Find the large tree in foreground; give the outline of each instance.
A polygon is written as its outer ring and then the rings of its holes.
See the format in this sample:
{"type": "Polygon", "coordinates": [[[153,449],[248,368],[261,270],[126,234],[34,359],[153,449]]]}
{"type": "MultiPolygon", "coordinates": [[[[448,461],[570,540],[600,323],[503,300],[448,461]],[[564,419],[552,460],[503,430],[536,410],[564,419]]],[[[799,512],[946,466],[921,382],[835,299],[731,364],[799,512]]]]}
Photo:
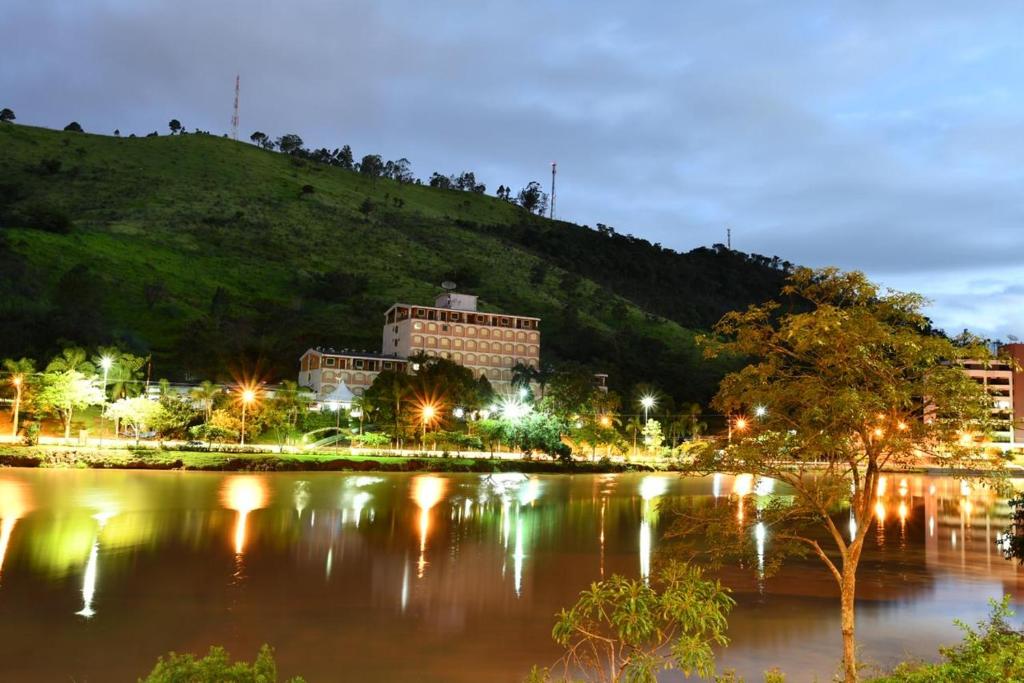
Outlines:
{"type": "Polygon", "coordinates": [[[817,556],[834,578],[840,595],[844,678],[848,682],[857,680],[854,621],[857,567],[873,517],[881,472],[927,459],[951,467],[970,459],[973,467],[983,467],[984,457],[974,443],[984,431],[991,408],[991,398],[959,367],[965,359],[987,359],[987,348],[973,339],[950,340],[934,333],[921,310],[925,302],[919,295],[880,290],[861,273],[800,269],[792,275],[782,293],[794,308],[771,302],[728,314],[715,326],[715,337],[704,340],[708,357],[724,355],[746,359],[749,364],[725,378],[712,405],[731,421],[731,440],[710,441],[697,455],[697,470],[744,473],[777,480],[789,491],[748,514],[701,518],[700,510],[682,518],[702,524],[716,548],[726,547],[716,535],[731,536],[744,543],[755,537],[754,524],[762,524],[759,535],[768,537],[773,555],[799,550],[817,556]]]}

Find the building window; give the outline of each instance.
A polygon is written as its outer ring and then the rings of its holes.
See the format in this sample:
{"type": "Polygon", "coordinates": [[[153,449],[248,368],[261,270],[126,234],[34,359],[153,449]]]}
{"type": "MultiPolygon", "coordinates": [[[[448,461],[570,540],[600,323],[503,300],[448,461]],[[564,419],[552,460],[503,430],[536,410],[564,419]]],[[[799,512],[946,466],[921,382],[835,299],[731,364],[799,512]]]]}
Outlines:
{"type": "Polygon", "coordinates": [[[449,331],[449,327],[447,324],[443,324],[441,327],[442,331],[447,332],[449,331]]]}
{"type": "Polygon", "coordinates": [[[354,367],[358,369],[362,369],[364,366],[363,361],[360,359],[356,359],[354,363],[354,367]]]}
{"type": "Polygon", "coordinates": [[[416,330],[421,330],[422,328],[422,323],[420,322],[415,322],[412,327],[416,330]]]}
{"type": "Polygon", "coordinates": [[[330,367],[334,367],[335,365],[335,359],[333,358],[326,358],[325,361],[325,366],[330,367]]]}

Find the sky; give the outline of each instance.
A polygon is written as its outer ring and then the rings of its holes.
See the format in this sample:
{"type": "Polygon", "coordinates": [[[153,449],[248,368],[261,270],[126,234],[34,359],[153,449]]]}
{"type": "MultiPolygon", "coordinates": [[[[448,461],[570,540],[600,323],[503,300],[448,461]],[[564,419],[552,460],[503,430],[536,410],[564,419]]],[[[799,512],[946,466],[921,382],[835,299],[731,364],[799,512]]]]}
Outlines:
{"type": "Polygon", "coordinates": [[[582,1],[330,1],[4,0],[0,13],[0,106],[12,107],[21,123],[59,128],[74,119],[92,133],[165,131],[172,116],[191,130],[229,131],[236,73],[241,75],[240,140],[257,130],[273,135],[298,132],[310,147],[351,145],[355,153],[409,159],[417,176],[473,170],[492,194],[500,183],[517,190],[531,180],[550,183],[550,162],[558,161],[557,217],[589,225],[603,223],[681,251],[724,241],[729,226],[734,247],[807,265],[862,270],[887,287],[920,292],[933,301],[927,313],[950,333],[966,328],[997,339],[1024,334],[1024,193],[1023,4],[909,0],[905,2],[622,2],[582,1]]]}

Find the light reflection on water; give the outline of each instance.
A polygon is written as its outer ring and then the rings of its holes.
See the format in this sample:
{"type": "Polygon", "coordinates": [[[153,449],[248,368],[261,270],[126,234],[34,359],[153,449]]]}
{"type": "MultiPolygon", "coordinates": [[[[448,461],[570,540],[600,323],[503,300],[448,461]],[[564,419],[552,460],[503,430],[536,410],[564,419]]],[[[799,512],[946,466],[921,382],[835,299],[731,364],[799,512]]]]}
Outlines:
{"type": "MultiPolygon", "coordinates": [[[[615,572],[647,578],[657,560],[669,502],[693,495],[751,516],[779,489],[775,482],[746,475],[684,479],[670,475],[526,476],[517,474],[457,475],[228,474],[9,470],[0,475],[0,639],[27,652],[45,630],[49,654],[26,658],[19,672],[8,658],[0,661],[0,679],[138,677],[162,652],[223,644],[243,655],[265,641],[276,646],[282,673],[332,681],[339,667],[364,680],[520,680],[532,663],[546,664],[556,655],[549,638],[553,614],[592,581],[615,572]],[[125,638],[139,646],[111,656],[125,638]],[[404,656],[390,656],[400,640],[404,656]]],[[[870,534],[861,576],[858,618],[867,657],[885,664],[909,651],[925,657],[954,636],[952,617],[982,617],[987,596],[1024,595],[1020,569],[1002,558],[993,542],[1008,520],[1006,502],[989,489],[953,479],[906,476],[880,480],[874,513],[881,527],[870,534]]],[[[749,677],[776,663],[790,670],[792,681],[813,670],[825,678],[832,671],[838,640],[831,579],[815,562],[792,563],[777,577],[764,577],[764,567],[772,551],[771,531],[757,523],[753,528],[757,559],[754,571],[726,570],[722,577],[739,599],[723,660],[749,677]]]]}

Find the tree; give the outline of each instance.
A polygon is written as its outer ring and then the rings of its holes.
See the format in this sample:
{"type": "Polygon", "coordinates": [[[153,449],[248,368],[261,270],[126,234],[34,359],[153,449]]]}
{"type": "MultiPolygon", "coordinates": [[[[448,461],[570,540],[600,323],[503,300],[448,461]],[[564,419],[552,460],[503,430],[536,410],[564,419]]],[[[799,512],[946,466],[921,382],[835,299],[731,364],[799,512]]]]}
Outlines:
{"type": "MultiPolygon", "coordinates": [[[[759,406],[766,408],[756,419],[746,419],[744,429],[733,428],[731,445],[718,438],[697,451],[698,470],[750,474],[774,479],[792,492],[760,509],[757,515],[740,515],[746,544],[753,536],[751,526],[760,521],[770,530],[774,553],[801,552],[816,555],[834,578],[840,595],[844,677],[848,683],[857,680],[854,610],[856,574],[866,536],[872,524],[879,479],[884,468],[908,466],[926,456],[944,467],[960,465],[970,456],[973,470],[987,465],[969,437],[987,426],[992,400],[959,366],[968,358],[984,361],[989,355],[984,345],[970,337],[955,342],[931,332],[929,320],[920,312],[925,302],[919,295],[880,290],[859,272],[844,273],[834,269],[797,269],[790,277],[781,295],[802,305],[789,309],[774,301],[725,315],[714,329],[715,337],[703,339],[707,355],[749,359],[749,365],[725,377],[712,405],[736,425],[738,418],[759,406]],[[847,536],[837,514],[849,515],[852,533],[847,536]],[[824,546],[820,543],[820,531],[829,539],[824,546]]],[[[737,518],[733,515],[698,521],[708,534],[735,533],[737,518]]]]}
{"type": "Polygon", "coordinates": [[[64,131],[71,132],[84,132],[82,127],[77,121],[73,121],[64,127],[64,131]]]}
{"type": "Polygon", "coordinates": [[[296,134],[285,134],[277,139],[276,143],[278,148],[282,153],[295,155],[302,151],[304,142],[300,136],[296,134]]]}
{"type": "Polygon", "coordinates": [[[550,671],[533,671],[530,682],[579,680],[612,683],[656,683],[662,670],[678,670],[686,677],[695,674],[703,678],[713,677],[715,670],[713,648],[727,645],[727,617],[735,603],[718,581],[705,578],[701,568],[678,562],[669,562],[657,575],[653,584],[616,575],[607,580],[596,582],[581,593],[575,605],[558,613],[551,637],[566,651],[555,667],[562,675],[552,680],[550,671]]]}
{"type": "Polygon", "coordinates": [[[0,109],[0,122],[11,122],[17,119],[13,110],[5,107],[6,108],[0,109]]]}
{"type": "Polygon", "coordinates": [[[54,358],[46,367],[45,373],[64,373],[74,371],[80,372],[85,375],[91,375],[95,373],[95,366],[87,360],[87,355],[84,349],[77,347],[66,347],[62,351],[60,356],[54,358]]]}
{"type": "Polygon", "coordinates": [[[337,164],[340,168],[350,171],[354,169],[354,157],[350,145],[344,145],[340,150],[336,156],[337,164]]]}
{"type": "Polygon", "coordinates": [[[268,135],[260,131],[254,131],[250,136],[251,141],[258,146],[263,147],[264,143],[268,140],[268,135]]]}
{"type": "Polygon", "coordinates": [[[179,120],[175,119],[171,119],[168,124],[170,130],[172,135],[179,133],[183,130],[183,127],[179,120]]]}
{"type": "Polygon", "coordinates": [[[380,155],[372,154],[368,154],[363,157],[359,164],[359,172],[363,175],[370,177],[371,179],[375,179],[383,175],[385,165],[380,155]]]}
{"type": "Polygon", "coordinates": [[[132,398],[122,398],[116,401],[107,408],[106,413],[109,418],[122,421],[134,432],[137,445],[141,438],[141,434],[150,427],[154,427],[161,420],[164,410],[163,406],[159,402],[140,396],[132,398]]]}
{"type": "MultiPolygon", "coordinates": [[[[253,664],[241,661],[232,663],[228,652],[220,647],[211,647],[207,656],[199,659],[190,654],[178,654],[171,652],[165,657],[160,657],[152,671],[143,679],[141,683],[181,683],[185,681],[220,681],[236,683],[276,683],[278,679],[272,648],[263,644],[253,664]]],[[[302,678],[288,679],[287,683],[304,683],[302,678]]]]}
{"type": "Polygon", "coordinates": [[[579,364],[568,363],[561,366],[551,379],[545,391],[541,404],[543,409],[555,415],[566,418],[591,412],[592,404],[596,391],[593,374],[589,369],[579,364]]]}
{"type": "Polygon", "coordinates": [[[522,188],[518,194],[517,199],[518,204],[528,212],[542,215],[546,212],[548,196],[542,189],[540,184],[536,181],[531,181],[526,187],[522,188]]]}
{"type": "Polygon", "coordinates": [[[149,361],[149,357],[142,357],[131,354],[123,353],[115,347],[100,347],[97,354],[92,357],[91,364],[96,370],[97,374],[101,374],[102,362],[104,358],[110,359],[111,363],[109,370],[106,374],[107,384],[104,388],[108,393],[110,400],[140,395],[144,386],[144,369],[149,361]]]}
{"type": "Polygon", "coordinates": [[[428,182],[429,186],[432,187],[442,189],[453,189],[453,182],[450,177],[437,172],[433,172],[428,182]]]}
{"type": "Polygon", "coordinates": [[[37,401],[43,409],[59,416],[63,423],[65,440],[69,439],[74,410],[101,404],[104,400],[103,392],[94,379],[88,378],[79,371],[72,369],[58,372],[48,371],[43,377],[42,389],[38,392],[37,401]]]}
{"type": "Polygon", "coordinates": [[[632,454],[634,457],[637,453],[637,445],[638,435],[642,433],[644,426],[642,421],[639,416],[633,416],[628,421],[625,428],[627,433],[631,435],[632,439],[632,454]]]}
{"type": "Polygon", "coordinates": [[[369,388],[364,392],[364,396],[376,406],[382,422],[390,423],[394,428],[393,435],[400,447],[403,435],[408,422],[407,409],[412,402],[414,396],[412,382],[412,377],[404,372],[385,370],[378,374],[369,388]]]}
{"type": "Polygon", "coordinates": [[[277,428],[280,433],[294,432],[297,428],[300,415],[308,408],[310,401],[299,388],[296,382],[284,379],[274,392],[274,396],[269,401],[270,407],[279,414],[281,425],[277,428]]]}
{"type": "Polygon", "coordinates": [[[529,388],[534,379],[536,371],[532,366],[524,364],[520,361],[515,364],[511,371],[512,375],[511,382],[512,387],[516,389],[529,388]]]}
{"type": "Polygon", "coordinates": [[[664,441],[660,422],[655,419],[649,419],[643,428],[642,432],[644,445],[649,452],[657,452],[661,447],[664,441]]]}
{"type": "Polygon", "coordinates": [[[411,169],[411,165],[408,159],[402,158],[396,161],[388,161],[385,166],[383,175],[400,183],[411,183],[414,179],[411,169]]]}
{"type": "Polygon", "coordinates": [[[19,414],[26,404],[29,397],[27,393],[32,382],[35,371],[35,362],[28,358],[16,359],[4,359],[3,364],[4,369],[9,375],[9,382],[14,392],[14,399],[12,403],[12,437],[17,438],[19,422],[19,414]]]}
{"type": "Polygon", "coordinates": [[[208,380],[203,380],[198,387],[193,388],[190,392],[190,397],[202,406],[204,417],[204,424],[209,423],[212,415],[215,400],[221,394],[221,387],[208,380]]]}

